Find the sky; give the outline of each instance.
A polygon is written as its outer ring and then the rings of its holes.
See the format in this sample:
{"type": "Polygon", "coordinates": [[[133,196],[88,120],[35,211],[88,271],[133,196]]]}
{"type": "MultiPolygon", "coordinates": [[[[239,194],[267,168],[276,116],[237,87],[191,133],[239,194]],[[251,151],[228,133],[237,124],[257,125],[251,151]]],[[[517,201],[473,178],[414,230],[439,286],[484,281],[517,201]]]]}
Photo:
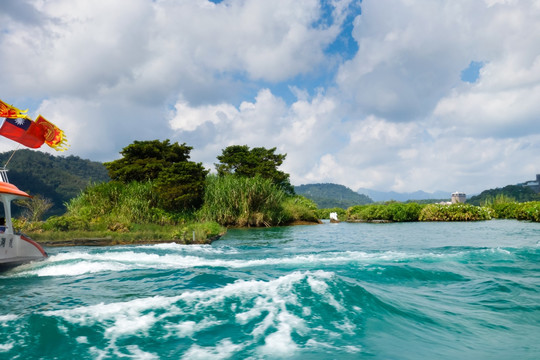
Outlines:
{"type": "MultiPolygon", "coordinates": [[[[60,154],[44,146],[41,151],[99,161],[119,159],[121,150],[136,140],[168,140],[192,146],[191,159],[213,170],[221,151],[229,145],[274,148],[288,156],[280,169],[290,174],[292,184],[338,183],[356,190],[360,188],[402,192],[443,190],[471,193],[534,179],[540,168],[540,1],[536,0],[301,0],[0,0],[0,99],[28,112],[35,119],[39,113],[65,131],[71,148],[60,154]]],[[[8,139],[0,139],[0,152],[14,150],[18,144],[8,139]]]]}

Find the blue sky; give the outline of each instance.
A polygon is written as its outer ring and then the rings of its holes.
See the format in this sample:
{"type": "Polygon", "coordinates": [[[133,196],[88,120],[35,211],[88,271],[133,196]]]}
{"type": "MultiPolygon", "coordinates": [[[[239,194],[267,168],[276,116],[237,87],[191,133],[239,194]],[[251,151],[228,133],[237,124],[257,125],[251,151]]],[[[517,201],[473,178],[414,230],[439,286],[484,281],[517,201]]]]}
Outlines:
{"type": "MultiPolygon", "coordinates": [[[[211,169],[222,149],[232,144],[273,147],[288,155],[282,170],[290,173],[293,184],[332,182],[350,187],[403,192],[446,190],[472,193],[533,179],[540,170],[538,159],[540,147],[540,42],[540,6],[537,1],[491,0],[434,1],[430,0],[329,0],[230,0],[218,1],[196,0],[2,0],[0,4],[0,99],[29,110],[34,118],[40,113],[66,131],[71,147],[67,154],[98,161],[118,159],[120,150],[135,140],[168,139],[193,146],[192,159],[211,169]]],[[[18,144],[6,139],[0,141],[0,152],[15,149],[18,144]]]]}

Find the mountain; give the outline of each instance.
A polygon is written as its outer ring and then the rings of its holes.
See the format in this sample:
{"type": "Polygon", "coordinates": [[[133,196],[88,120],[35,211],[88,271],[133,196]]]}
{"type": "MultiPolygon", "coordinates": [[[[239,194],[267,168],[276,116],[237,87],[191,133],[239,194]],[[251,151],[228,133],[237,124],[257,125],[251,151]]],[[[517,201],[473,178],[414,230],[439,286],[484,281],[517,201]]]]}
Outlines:
{"type": "Polygon", "coordinates": [[[413,200],[444,199],[451,200],[451,192],[437,191],[433,193],[428,193],[423,191],[419,191],[407,193],[400,193],[392,191],[388,192],[379,191],[361,188],[357,190],[359,194],[364,194],[370,197],[373,201],[380,202],[388,201],[392,200],[397,201],[404,202],[408,200],[413,200]]]}
{"type": "Polygon", "coordinates": [[[502,197],[507,199],[511,199],[518,202],[535,201],[540,201],[540,193],[536,193],[532,188],[520,184],[516,185],[508,185],[502,188],[491,189],[483,191],[478,195],[472,197],[466,202],[478,206],[483,204],[497,199],[497,197],[502,197]]]}
{"type": "Polygon", "coordinates": [[[46,217],[65,213],[64,203],[75,197],[91,183],[95,183],[109,181],[108,173],[102,163],[85,160],[75,156],[54,156],[41,152],[24,149],[14,152],[0,153],[0,164],[5,164],[9,161],[7,168],[9,181],[20,189],[27,192],[31,195],[40,195],[53,201],[53,206],[45,215],[46,217]]]}
{"type": "Polygon", "coordinates": [[[327,183],[322,184],[310,184],[295,186],[295,193],[312,200],[317,204],[319,208],[329,208],[338,207],[346,209],[351,206],[372,203],[373,201],[367,196],[359,194],[348,188],[342,185],[327,183]]]}

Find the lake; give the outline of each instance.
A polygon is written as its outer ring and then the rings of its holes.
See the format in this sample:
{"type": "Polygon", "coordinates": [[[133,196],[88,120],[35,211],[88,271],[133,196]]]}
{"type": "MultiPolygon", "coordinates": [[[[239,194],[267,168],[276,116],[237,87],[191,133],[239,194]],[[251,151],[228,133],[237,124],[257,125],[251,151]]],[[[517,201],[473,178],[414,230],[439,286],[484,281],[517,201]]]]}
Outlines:
{"type": "Polygon", "coordinates": [[[75,353],[78,359],[513,359],[540,359],[540,224],[507,220],[493,220],[482,222],[448,223],[396,223],[386,224],[346,223],[258,229],[232,229],[220,240],[208,245],[162,244],[147,246],[85,247],[46,248],[50,256],[46,261],[23,265],[0,274],[0,359],[73,359],[75,353]]]}

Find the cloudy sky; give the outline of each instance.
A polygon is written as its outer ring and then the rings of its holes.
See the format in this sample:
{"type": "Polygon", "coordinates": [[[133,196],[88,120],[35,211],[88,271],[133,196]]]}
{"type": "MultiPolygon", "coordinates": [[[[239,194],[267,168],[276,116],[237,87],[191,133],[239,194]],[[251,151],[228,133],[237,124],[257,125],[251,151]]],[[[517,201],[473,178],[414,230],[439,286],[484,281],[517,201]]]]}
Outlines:
{"type": "MultiPolygon", "coordinates": [[[[72,147],[65,154],[98,161],[118,159],[120,150],[135,140],[168,139],[193,146],[192,159],[211,169],[222,149],[232,144],[273,147],[288,155],[282,169],[290,174],[293,185],[327,182],[343,184],[355,190],[361,187],[387,191],[463,191],[471,193],[534,179],[540,168],[540,1],[536,0],[301,0],[1,0],[0,13],[0,99],[26,110],[34,118],[41,114],[64,130],[72,147]]],[[[18,143],[0,139],[0,152],[15,149],[18,143]]]]}

